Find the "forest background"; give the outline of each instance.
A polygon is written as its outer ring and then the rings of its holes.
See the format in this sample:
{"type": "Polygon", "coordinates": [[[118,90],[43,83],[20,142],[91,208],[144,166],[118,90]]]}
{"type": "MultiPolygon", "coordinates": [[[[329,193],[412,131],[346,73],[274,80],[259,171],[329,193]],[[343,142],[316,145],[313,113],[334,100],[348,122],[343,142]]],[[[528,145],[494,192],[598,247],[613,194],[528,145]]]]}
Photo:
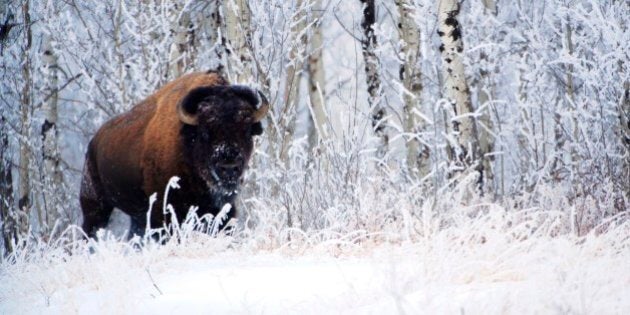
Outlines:
{"type": "Polygon", "coordinates": [[[519,221],[536,220],[532,231],[552,220],[551,234],[585,235],[598,226],[603,232],[613,223],[627,222],[630,193],[629,7],[626,1],[604,0],[508,1],[502,0],[456,1],[452,0],[340,1],[315,0],[135,1],[56,1],[2,0],[0,7],[1,78],[0,85],[0,202],[3,252],[7,255],[34,242],[68,237],[68,227],[81,221],[77,197],[86,143],[103,122],[125,111],[170,80],[193,71],[218,69],[232,82],[260,88],[273,103],[239,200],[243,234],[287,241],[294,233],[322,237],[347,233],[386,239],[416,239],[427,233],[427,220],[438,220],[440,227],[449,226],[464,208],[468,218],[494,211],[519,214],[519,221]]]}

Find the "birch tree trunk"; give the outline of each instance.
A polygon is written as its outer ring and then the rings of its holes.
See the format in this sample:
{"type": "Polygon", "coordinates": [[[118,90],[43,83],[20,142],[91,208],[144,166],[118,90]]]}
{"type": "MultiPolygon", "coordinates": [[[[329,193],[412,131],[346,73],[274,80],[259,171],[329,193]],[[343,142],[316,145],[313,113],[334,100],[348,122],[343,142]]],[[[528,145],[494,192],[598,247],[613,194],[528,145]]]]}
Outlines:
{"type": "MultiPolygon", "coordinates": [[[[13,251],[12,243],[16,240],[17,232],[17,227],[14,210],[13,179],[11,155],[9,151],[9,129],[6,115],[9,115],[4,111],[0,113],[0,223],[4,252],[9,253],[13,251]]],[[[9,7],[9,1],[5,0],[0,0],[0,19],[8,15],[9,7]]],[[[4,27],[8,27],[4,24],[11,24],[15,21],[9,18],[5,20],[0,20],[4,27]]],[[[0,37],[0,46],[4,44],[0,37]]]]}
{"type": "MultiPolygon", "coordinates": [[[[480,120],[481,126],[479,130],[479,140],[482,159],[485,184],[489,191],[496,191],[493,188],[495,176],[492,167],[492,162],[495,158],[488,154],[494,151],[495,141],[494,137],[491,132],[494,128],[493,122],[491,118],[492,106],[489,102],[493,93],[493,87],[491,81],[490,74],[494,72],[491,65],[494,64],[489,61],[486,53],[483,50],[480,54],[480,66],[479,81],[476,85],[477,90],[478,106],[484,110],[481,113],[480,120]]],[[[482,0],[484,7],[486,16],[496,16],[497,12],[496,4],[494,0],[482,0]]]]}
{"type": "Polygon", "coordinates": [[[377,156],[380,160],[385,156],[389,145],[389,138],[386,131],[386,113],[385,109],[381,104],[381,97],[382,93],[381,86],[381,82],[378,70],[379,64],[378,58],[375,51],[377,46],[377,39],[373,29],[376,22],[375,0],[360,0],[363,5],[363,16],[361,24],[364,38],[361,43],[365,67],[366,79],[368,94],[368,103],[371,112],[372,126],[376,135],[380,139],[380,143],[377,149],[377,156]]]}
{"type": "Polygon", "coordinates": [[[482,2],[486,10],[491,14],[496,15],[497,13],[497,6],[495,0],[482,0],[482,2]]]}
{"type": "MultiPolygon", "coordinates": [[[[570,144],[577,139],[577,129],[574,112],[572,116],[573,124],[569,128],[562,122],[562,114],[573,106],[574,102],[573,64],[567,64],[564,66],[565,76],[565,82],[558,78],[559,86],[563,86],[558,93],[554,114],[554,133],[555,151],[551,169],[551,179],[557,182],[559,182],[569,176],[572,182],[572,189],[577,189],[570,198],[574,198],[579,193],[580,183],[575,181],[577,176],[577,168],[578,153],[574,145],[570,144]],[[570,165],[567,165],[565,158],[567,155],[570,159],[570,165]],[[569,132],[565,131],[572,130],[569,132]]],[[[563,22],[562,47],[569,55],[573,55],[572,30],[568,18],[563,22]]]]}
{"type": "Polygon", "coordinates": [[[21,128],[20,133],[20,159],[19,166],[18,207],[18,230],[19,235],[18,239],[26,237],[29,230],[29,224],[28,219],[31,206],[30,191],[31,193],[30,173],[31,155],[29,139],[30,139],[31,103],[31,83],[32,85],[30,55],[31,51],[32,41],[30,10],[30,0],[26,0],[22,6],[24,23],[24,40],[22,72],[23,82],[20,109],[21,128]]]}
{"type": "Polygon", "coordinates": [[[247,0],[226,0],[224,8],[227,36],[228,70],[228,79],[234,83],[243,83],[251,81],[252,77],[252,59],[249,48],[251,45],[251,13],[248,5],[247,0]]]}
{"type": "Polygon", "coordinates": [[[170,51],[169,66],[169,77],[172,79],[179,77],[184,74],[191,57],[192,32],[194,28],[188,8],[179,9],[175,4],[171,15],[175,15],[172,18],[171,31],[173,32],[174,36],[170,51]]]}
{"type": "Polygon", "coordinates": [[[200,22],[207,21],[207,27],[206,31],[209,36],[209,40],[212,44],[214,48],[215,67],[215,70],[227,77],[225,72],[227,68],[225,59],[227,52],[227,43],[223,15],[221,11],[221,7],[223,4],[223,0],[217,0],[209,2],[210,8],[209,7],[210,15],[209,19],[204,19],[200,22]]]}
{"type": "Polygon", "coordinates": [[[290,43],[292,43],[287,70],[287,74],[285,86],[284,99],[285,106],[281,114],[280,121],[280,129],[283,133],[281,141],[280,156],[280,161],[288,162],[288,152],[295,130],[296,111],[299,99],[300,88],[300,84],[303,72],[304,54],[306,43],[306,38],[304,30],[306,26],[304,0],[297,0],[296,5],[296,10],[293,18],[290,43]]]}
{"type": "Polygon", "coordinates": [[[58,132],[57,128],[58,110],[58,60],[53,41],[48,35],[45,35],[43,41],[43,56],[45,83],[46,100],[44,103],[44,109],[45,119],[41,128],[42,144],[42,151],[44,166],[44,181],[45,213],[42,231],[42,235],[48,235],[58,219],[63,223],[68,221],[64,214],[62,193],[63,179],[60,167],[60,156],[58,148],[58,132]]]}
{"type": "Polygon", "coordinates": [[[309,76],[309,89],[310,109],[309,114],[312,123],[309,129],[309,146],[311,150],[315,148],[319,142],[327,139],[328,135],[328,131],[326,127],[327,116],[325,108],[325,77],[324,66],[322,57],[323,47],[323,39],[321,27],[321,20],[323,16],[321,0],[314,0],[311,11],[311,15],[314,20],[312,35],[310,39],[310,46],[311,52],[308,57],[307,68],[309,76]]]}
{"type": "Polygon", "coordinates": [[[123,107],[118,109],[122,111],[128,109],[127,92],[126,94],[127,89],[125,83],[126,74],[125,59],[122,46],[124,40],[121,38],[123,23],[123,0],[119,0],[117,6],[114,17],[115,21],[114,26],[114,33],[113,31],[115,45],[114,49],[118,64],[118,92],[120,93],[119,104],[123,107]]]}
{"type": "Polygon", "coordinates": [[[484,179],[484,184],[490,191],[494,191],[493,186],[495,178],[494,172],[492,166],[492,162],[494,159],[490,153],[494,152],[495,140],[491,132],[495,128],[491,117],[492,109],[490,104],[489,104],[492,87],[487,76],[488,72],[482,70],[481,77],[482,84],[477,85],[479,106],[486,106],[481,113],[480,120],[481,125],[479,132],[480,158],[482,159],[484,179]],[[483,84],[484,81],[488,84],[483,84]]]}
{"type": "MultiPolygon", "coordinates": [[[[534,169],[532,154],[530,148],[529,136],[532,136],[532,130],[529,126],[530,120],[526,104],[528,100],[527,90],[529,83],[525,75],[525,66],[521,64],[527,64],[527,55],[523,54],[521,57],[522,60],[517,67],[519,75],[518,80],[519,91],[517,95],[517,102],[519,106],[519,115],[518,124],[522,127],[522,132],[517,133],[517,142],[519,146],[519,152],[518,156],[519,164],[519,172],[522,174],[530,174],[530,169],[534,169]]],[[[526,176],[520,176],[519,181],[519,190],[525,190],[529,192],[529,183],[526,176]]],[[[501,183],[502,187],[502,195],[505,195],[504,179],[504,175],[502,172],[502,179],[501,183]]],[[[502,154],[500,158],[501,166],[503,167],[505,160],[505,154],[502,154]]]]}
{"type": "Polygon", "coordinates": [[[404,134],[409,135],[406,142],[407,148],[407,152],[406,161],[408,170],[411,175],[416,175],[421,179],[430,173],[430,152],[429,147],[421,143],[418,138],[418,133],[424,129],[424,122],[420,122],[416,120],[416,111],[420,111],[421,97],[422,90],[421,71],[418,61],[420,58],[420,31],[414,19],[416,13],[414,5],[410,0],[396,0],[396,5],[398,9],[399,17],[398,29],[402,44],[401,50],[403,58],[400,70],[401,79],[405,90],[403,93],[404,107],[404,134]]]}
{"type": "MultiPolygon", "coordinates": [[[[624,191],[624,193],[626,200],[630,200],[630,81],[626,81],[624,85],[624,89],[619,107],[620,131],[620,135],[622,147],[625,148],[625,156],[623,161],[621,181],[622,180],[621,186],[624,191]]],[[[617,207],[621,209],[626,209],[623,207],[617,207]]]]}
{"type": "MultiPolygon", "coordinates": [[[[569,148],[571,161],[571,176],[573,192],[573,198],[578,197],[584,194],[583,187],[580,176],[580,170],[579,163],[582,158],[581,154],[578,150],[578,146],[574,144],[578,142],[579,135],[577,117],[577,110],[575,102],[575,91],[573,75],[574,71],[574,65],[570,63],[566,65],[566,92],[565,107],[572,109],[573,112],[571,116],[572,120],[572,126],[571,143],[569,148]]],[[[572,56],[574,52],[574,44],[572,39],[573,31],[570,18],[566,18],[564,30],[564,47],[570,56],[572,56]]]]}
{"type": "Polygon", "coordinates": [[[13,181],[11,164],[11,157],[9,153],[9,146],[7,122],[3,113],[0,117],[0,218],[2,230],[1,231],[5,252],[9,253],[13,251],[13,243],[18,240],[16,238],[18,234],[17,228],[17,224],[13,207],[14,207],[13,198],[13,181]]]}
{"type": "Polygon", "coordinates": [[[196,16],[190,18],[199,26],[194,29],[198,29],[199,35],[194,36],[195,42],[191,43],[195,47],[202,47],[205,43],[210,43],[210,61],[208,70],[216,71],[226,78],[229,78],[227,65],[228,47],[228,41],[227,37],[225,15],[223,12],[224,0],[207,1],[204,6],[197,12],[196,16]]]}
{"type": "Polygon", "coordinates": [[[462,60],[463,46],[461,27],[457,19],[460,11],[460,6],[458,0],[438,0],[438,17],[439,21],[438,32],[442,42],[440,49],[442,56],[445,96],[452,105],[455,116],[451,118],[453,135],[457,142],[456,148],[452,148],[455,165],[455,171],[460,171],[468,167],[474,167],[479,173],[479,184],[483,183],[482,169],[483,165],[479,162],[480,154],[476,123],[474,116],[474,112],[471,101],[469,88],[466,81],[464,65],[462,60]]]}

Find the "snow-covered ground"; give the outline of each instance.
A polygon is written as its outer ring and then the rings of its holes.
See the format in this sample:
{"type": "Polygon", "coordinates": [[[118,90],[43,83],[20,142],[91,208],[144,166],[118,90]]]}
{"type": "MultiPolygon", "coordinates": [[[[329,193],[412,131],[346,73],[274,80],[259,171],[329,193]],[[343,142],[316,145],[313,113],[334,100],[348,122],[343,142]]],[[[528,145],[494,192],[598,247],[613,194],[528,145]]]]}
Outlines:
{"type": "Polygon", "coordinates": [[[549,313],[594,314],[630,314],[630,225],[624,224],[603,234],[583,237],[539,235],[517,240],[500,233],[485,233],[484,237],[460,235],[454,230],[437,233],[423,239],[391,243],[363,241],[355,244],[330,244],[318,246],[283,246],[273,249],[258,249],[222,239],[209,238],[146,248],[141,252],[127,250],[125,244],[112,241],[99,244],[96,252],[69,256],[60,250],[29,261],[2,265],[0,271],[0,314],[328,314],[332,313],[355,314],[498,314],[549,313]]]}

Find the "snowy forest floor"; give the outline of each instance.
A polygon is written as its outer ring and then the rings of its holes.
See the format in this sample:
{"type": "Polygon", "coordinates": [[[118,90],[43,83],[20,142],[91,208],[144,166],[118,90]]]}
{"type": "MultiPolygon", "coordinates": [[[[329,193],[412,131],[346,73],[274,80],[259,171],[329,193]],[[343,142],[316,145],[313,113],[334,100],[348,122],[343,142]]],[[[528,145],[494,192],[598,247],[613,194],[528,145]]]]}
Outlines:
{"type": "Polygon", "coordinates": [[[630,222],[626,221],[598,233],[596,229],[581,238],[571,233],[552,235],[554,229],[532,228],[529,224],[498,228],[495,216],[479,216],[459,227],[434,229],[421,237],[395,241],[385,241],[351,235],[317,243],[295,240],[272,246],[249,240],[191,234],[180,243],[170,242],[165,245],[148,245],[139,250],[132,250],[128,243],[110,239],[95,244],[93,254],[86,249],[47,245],[37,254],[26,254],[0,266],[0,314],[139,314],[259,314],[327,314],[331,313],[358,314],[471,314],[569,313],[574,314],[629,314],[630,308],[630,222]],[[526,237],[521,231],[529,231],[526,237]]]}

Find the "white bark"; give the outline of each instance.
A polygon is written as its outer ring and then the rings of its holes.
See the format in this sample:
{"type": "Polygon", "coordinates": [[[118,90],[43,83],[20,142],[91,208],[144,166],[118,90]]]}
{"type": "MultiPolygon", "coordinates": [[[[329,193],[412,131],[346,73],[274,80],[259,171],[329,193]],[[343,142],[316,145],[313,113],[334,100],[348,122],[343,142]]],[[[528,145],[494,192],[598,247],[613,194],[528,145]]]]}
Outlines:
{"type": "Polygon", "coordinates": [[[400,73],[405,90],[403,94],[404,106],[404,119],[403,126],[405,134],[410,135],[406,142],[407,146],[407,154],[406,159],[408,171],[412,174],[422,178],[430,173],[429,148],[418,141],[418,134],[424,127],[421,121],[417,121],[415,111],[421,111],[420,104],[422,90],[421,71],[418,61],[420,58],[420,31],[414,19],[416,12],[414,4],[409,0],[396,0],[399,16],[398,30],[401,41],[401,50],[403,58],[400,73]]]}
{"type": "Polygon", "coordinates": [[[13,249],[12,242],[15,238],[16,232],[16,223],[14,219],[13,202],[13,181],[9,151],[8,131],[6,127],[7,122],[3,114],[0,117],[0,218],[2,230],[0,230],[6,252],[11,252],[13,249]]]}
{"type": "Polygon", "coordinates": [[[189,10],[186,8],[180,9],[174,4],[172,15],[171,29],[173,36],[173,41],[171,45],[169,61],[169,76],[173,79],[183,75],[189,63],[190,55],[190,51],[192,36],[191,32],[193,28],[191,24],[192,22],[189,10]]]}
{"type": "MultiPolygon", "coordinates": [[[[12,242],[14,241],[16,233],[16,224],[14,219],[13,202],[13,182],[11,162],[11,157],[9,153],[9,147],[8,124],[4,111],[0,115],[0,221],[1,231],[3,244],[6,252],[9,253],[13,251],[12,242]]],[[[0,17],[4,18],[9,5],[8,0],[0,0],[0,17]]],[[[7,19],[6,22],[13,23],[14,21],[7,19]]],[[[3,19],[0,23],[5,23],[3,19]]]]}
{"type": "Polygon", "coordinates": [[[459,148],[455,148],[455,162],[464,167],[476,165],[480,157],[477,129],[475,119],[472,115],[474,111],[472,107],[469,88],[465,76],[465,71],[462,58],[463,46],[461,28],[457,19],[460,11],[460,6],[458,0],[439,0],[438,15],[439,21],[438,30],[442,43],[440,47],[442,57],[445,95],[453,107],[455,117],[451,118],[455,139],[457,139],[459,148]]]}
{"type": "Polygon", "coordinates": [[[376,54],[377,42],[376,34],[374,32],[374,26],[376,22],[375,0],[360,0],[363,4],[363,16],[361,24],[364,37],[361,43],[365,69],[368,94],[368,104],[370,108],[372,117],[372,126],[375,132],[376,136],[380,139],[380,143],[377,148],[377,157],[380,159],[384,157],[388,149],[389,143],[389,139],[386,128],[386,111],[384,107],[381,103],[382,90],[381,89],[381,82],[378,70],[379,66],[379,61],[376,54]]]}
{"type": "Polygon", "coordinates": [[[62,190],[63,180],[60,168],[60,156],[58,148],[58,132],[57,128],[58,108],[58,91],[59,87],[58,78],[58,59],[53,41],[49,35],[45,35],[43,41],[43,49],[42,56],[44,67],[46,100],[44,103],[44,108],[45,120],[42,126],[41,132],[42,140],[42,150],[44,166],[44,192],[46,208],[45,223],[43,233],[49,232],[54,226],[56,219],[64,220],[62,208],[62,190]]]}
{"type": "MultiPolygon", "coordinates": [[[[556,181],[560,181],[570,174],[574,189],[579,189],[579,178],[577,178],[577,162],[579,159],[576,147],[570,144],[578,141],[578,134],[575,112],[572,116],[573,123],[567,126],[563,123],[562,118],[564,112],[570,111],[573,106],[575,97],[573,78],[574,67],[570,63],[565,65],[565,82],[559,83],[565,87],[563,97],[559,95],[554,114],[554,131],[555,151],[551,169],[551,178],[556,181]],[[571,163],[568,166],[565,160],[565,155],[570,158],[571,163]]],[[[563,31],[562,44],[563,48],[569,56],[573,54],[572,30],[569,20],[563,22],[563,31]]]]}
{"type": "Polygon", "coordinates": [[[304,54],[306,43],[306,38],[304,32],[306,25],[304,4],[304,0],[297,0],[296,5],[296,10],[293,18],[290,43],[292,43],[291,50],[289,54],[289,63],[287,69],[287,75],[285,85],[284,102],[285,106],[280,118],[280,130],[284,132],[281,138],[280,159],[286,163],[288,160],[288,151],[292,141],[295,129],[296,111],[299,99],[300,88],[299,89],[303,71],[304,61],[304,54]]]}
{"type": "Polygon", "coordinates": [[[191,44],[195,47],[201,47],[210,43],[210,58],[207,70],[213,70],[218,72],[226,78],[229,78],[227,65],[228,63],[227,57],[229,52],[225,17],[223,6],[224,7],[226,1],[222,0],[215,0],[204,3],[203,7],[191,18],[196,25],[199,26],[194,29],[198,29],[199,35],[194,38],[198,41],[191,44]]]}
{"type": "Polygon", "coordinates": [[[486,85],[482,82],[488,81],[487,75],[482,74],[481,83],[477,85],[479,106],[486,106],[481,113],[480,122],[481,125],[479,131],[479,144],[483,167],[485,186],[489,188],[489,190],[494,191],[492,187],[494,180],[494,173],[492,167],[492,163],[493,159],[488,154],[493,152],[495,143],[494,138],[490,131],[494,130],[494,125],[491,118],[492,114],[492,109],[489,104],[490,98],[490,93],[488,90],[492,89],[491,84],[486,85]]]}
{"type": "MultiPolygon", "coordinates": [[[[13,246],[17,233],[17,226],[15,218],[13,194],[13,178],[11,157],[9,145],[9,131],[6,113],[3,111],[0,115],[0,221],[2,240],[5,249],[5,253],[9,253],[13,251],[13,246]]],[[[0,0],[0,18],[4,18],[7,13],[9,5],[9,1],[5,0],[0,0]]],[[[11,19],[1,20],[0,23],[11,23],[16,22],[11,19]]]]}
{"type": "MultiPolygon", "coordinates": [[[[531,57],[524,52],[519,55],[521,59],[517,67],[518,73],[518,84],[519,88],[517,96],[517,101],[519,108],[518,124],[522,131],[517,133],[517,142],[519,145],[518,157],[519,171],[522,174],[531,174],[531,171],[539,168],[538,163],[538,155],[536,139],[537,137],[534,115],[528,111],[529,104],[528,91],[531,87],[532,83],[528,78],[526,71],[531,57]]],[[[533,185],[528,176],[520,176],[518,181],[519,189],[531,192],[533,185]]],[[[544,139],[544,122],[542,108],[540,108],[540,114],[544,139]]],[[[502,169],[505,162],[505,153],[500,156],[502,169]]],[[[503,172],[501,178],[502,192],[505,191],[503,172]]],[[[543,153],[545,147],[543,145],[543,153]]]]}
{"type": "Polygon", "coordinates": [[[125,59],[122,46],[122,40],[121,35],[123,31],[123,0],[118,0],[117,11],[116,9],[114,20],[115,18],[114,31],[114,42],[115,46],[114,49],[117,60],[118,65],[118,76],[117,80],[118,88],[118,94],[120,92],[119,105],[122,106],[121,110],[126,110],[130,104],[128,104],[127,89],[125,82],[126,74],[125,59]]]}
{"type": "Polygon", "coordinates": [[[626,153],[623,159],[622,174],[622,188],[627,199],[630,200],[630,81],[626,81],[624,84],[624,89],[619,106],[619,124],[620,122],[619,134],[622,146],[626,149],[626,153]]]}
{"type": "MultiPolygon", "coordinates": [[[[576,144],[579,140],[579,134],[578,125],[575,108],[575,91],[573,75],[574,69],[574,65],[570,63],[566,65],[566,103],[565,108],[573,108],[572,122],[571,126],[572,130],[572,142],[576,144]]],[[[579,170],[578,162],[582,159],[578,151],[578,146],[572,144],[570,148],[571,166],[571,170],[574,193],[581,194],[582,186],[579,170]]],[[[568,17],[565,23],[564,49],[566,49],[569,55],[572,56],[574,52],[574,44],[572,38],[573,32],[570,19],[568,17]]]]}
{"type": "Polygon", "coordinates": [[[224,7],[225,20],[228,46],[228,79],[233,82],[240,83],[251,81],[252,77],[252,58],[250,54],[251,38],[251,13],[248,5],[247,0],[226,0],[224,7]]]}
{"type": "Polygon", "coordinates": [[[495,15],[497,14],[497,6],[495,0],[482,0],[482,2],[485,8],[490,14],[495,15]]]}
{"type": "MultiPolygon", "coordinates": [[[[479,130],[479,141],[481,153],[483,155],[482,159],[485,185],[489,191],[495,191],[493,186],[495,176],[492,167],[492,163],[493,159],[488,154],[494,151],[495,141],[494,136],[490,133],[494,128],[493,122],[491,118],[492,108],[490,103],[493,92],[493,86],[491,82],[490,74],[494,72],[490,65],[494,63],[489,62],[487,54],[482,51],[480,57],[480,78],[476,85],[477,90],[478,106],[485,108],[481,113],[480,122],[482,125],[479,130]]],[[[494,0],[483,0],[483,2],[486,14],[493,15],[497,14],[496,4],[494,0]]]]}
{"type": "Polygon", "coordinates": [[[326,127],[327,117],[325,106],[325,75],[322,55],[323,49],[323,39],[321,25],[321,20],[323,16],[321,2],[321,0],[314,0],[311,12],[311,16],[315,21],[310,42],[310,46],[311,52],[308,58],[309,86],[310,110],[310,115],[312,123],[309,133],[309,145],[312,150],[321,141],[327,140],[328,135],[328,131],[326,127]]]}
{"type": "Polygon", "coordinates": [[[209,39],[214,48],[214,57],[216,62],[215,69],[221,73],[225,74],[226,66],[225,58],[227,54],[227,41],[225,37],[225,29],[223,17],[221,10],[223,0],[217,0],[215,1],[211,1],[209,10],[210,14],[209,18],[205,19],[207,27],[206,31],[209,35],[209,39]]]}
{"type": "Polygon", "coordinates": [[[23,55],[25,59],[22,65],[23,86],[22,91],[20,109],[21,128],[20,135],[20,153],[19,172],[18,195],[19,219],[18,228],[20,236],[24,236],[28,233],[29,227],[28,219],[31,206],[31,201],[30,197],[31,187],[30,176],[31,152],[28,141],[30,137],[31,103],[31,86],[32,82],[31,73],[31,64],[29,59],[32,43],[31,25],[29,0],[26,0],[22,6],[24,22],[24,51],[23,55]]]}

